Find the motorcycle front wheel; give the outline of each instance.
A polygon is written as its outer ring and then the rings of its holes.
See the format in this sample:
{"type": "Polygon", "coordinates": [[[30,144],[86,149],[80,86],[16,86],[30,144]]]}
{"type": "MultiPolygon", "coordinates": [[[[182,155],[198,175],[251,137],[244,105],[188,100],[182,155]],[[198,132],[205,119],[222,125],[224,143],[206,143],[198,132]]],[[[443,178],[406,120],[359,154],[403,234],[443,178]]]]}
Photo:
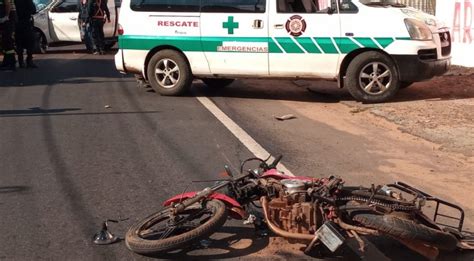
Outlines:
{"type": "Polygon", "coordinates": [[[132,251],[141,254],[147,255],[164,253],[184,247],[197,240],[210,235],[225,223],[227,216],[227,210],[223,202],[216,200],[210,200],[203,202],[197,203],[188,207],[180,213],[175,215],[172,213],[173,208],[169,207],[165,208],[160,211],[149,216],[131,227],[126,234],[125,239],[126,246],[132,251]]]}

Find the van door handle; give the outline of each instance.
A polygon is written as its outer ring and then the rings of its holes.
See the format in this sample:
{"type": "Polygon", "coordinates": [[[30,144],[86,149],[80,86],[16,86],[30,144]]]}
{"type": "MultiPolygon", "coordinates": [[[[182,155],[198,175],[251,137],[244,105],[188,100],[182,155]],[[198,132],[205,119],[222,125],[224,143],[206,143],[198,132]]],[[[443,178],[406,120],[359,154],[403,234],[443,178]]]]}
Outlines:
{"type": "Polygon", "coordinates": [[[79,19],[76,17],[70,17],[69,19],[74,21],[75,20],[79,19]]]}
{"type": "Polygon", "coordinates": [[[276,29],[283,29],[284,27],[284,25],[282,24],[275,24],[274,27],[276,29]]]}
{"type": "Polygon", "coordinates": [[[255,21],[254,19],[253,28],[256,29],[262,29],[264,27],[264,23],[263,20],[257,19],[255,21]]]}

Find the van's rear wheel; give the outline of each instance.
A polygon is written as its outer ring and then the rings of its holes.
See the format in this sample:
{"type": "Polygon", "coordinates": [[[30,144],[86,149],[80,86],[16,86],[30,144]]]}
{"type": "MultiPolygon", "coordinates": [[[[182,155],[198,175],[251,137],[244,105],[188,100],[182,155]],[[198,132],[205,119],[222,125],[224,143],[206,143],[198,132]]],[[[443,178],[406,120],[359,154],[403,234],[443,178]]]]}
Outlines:
{"type": "Polygon", "coordinates": [[[185,58],[181,53],[171,50],[162,50],[153,55],[148,64],[147,72],[148,80],[152,88],[158,93],[162,95],[169,96],[180,95],[186,92],[191,87],[193,76],[190,67],[185,58]]]}
{"type": "Polygon", "coordinates": [[[351,62],[348,67],[345,79],[345,85],[350,93],[356,100],[367,103],[375,103],[387,101],[395,95],[399,88],[399,80],[398,71],[393,61],[387,56],[381,53],[373,51],[369,51],[356,56],[351,62]]]}

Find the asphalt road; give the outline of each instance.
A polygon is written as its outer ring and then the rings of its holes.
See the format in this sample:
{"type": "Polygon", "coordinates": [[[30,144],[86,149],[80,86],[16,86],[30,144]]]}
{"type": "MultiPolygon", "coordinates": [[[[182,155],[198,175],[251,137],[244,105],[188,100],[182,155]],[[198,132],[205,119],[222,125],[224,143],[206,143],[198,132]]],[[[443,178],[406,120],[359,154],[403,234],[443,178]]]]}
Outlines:
{"type": "MultiPolygon", "coordinates": [[[[233,135],[192,95],[181,97],[162,97],[150,90],[137,88],[134,77],[119,74],[115,69],[112,56],[94,56],[68,50],[59,50],[40,57],[37,62],[40,68],[33,70],[22,69],[14,73],[0,72],[0,260],[140,260],[148,258],[133,254],[121,243],[108,246],[95,246],[90,241],[104,219],[131,218],[110,228],[116,235],[123,235],[130,223],[158,209],[163,200],[182,191],[200,189],[203,184],[192,184],[191,180],[214,179],[226,163],[235,167],[241,160],[254,155],[233,135]]],[[[197,82],[194,87],[203,95],[211,97],[214,103],[272,154],[285,153],[284,164],[295,173],[316,176],[325,176],[356,168],[368,168],[365,164],[355,163],[347,158],[347,153],[355,148],[366,151],[368,145],[359,137],[336,130],[324,124],[313,122],[304,123],[276,122],[271,116],[293,113],[273,102],[284,99],[321,102],[336,102],[350,98],[342,92],[335,98],[309,96],[298,91],[275,94],[255,91],[237,82],[232,89],[217,91],[207,89],[197,82]]],[[[242,232],[255,242],[247,248],[223,253],[203,250],[192,255],[175,255],[167,258],[231,258],[256,259],[251,255],[268,246],[269,239],[255,237],[251,229],[241,227],[234,221],[223,229],[237,237],[242,232]]],[[[390,259],[422,259],[402,246],[390,241],[381,241],[380,246],[390,259]]],[[[473,260],[472,255],[458,254],[444,257],[473,260]]],[[[305,255],[288,255],[289,259],[303,259],[305,255]]],[[[353,180],[365,180],[366,177],[348,177],[353,180]]]]}

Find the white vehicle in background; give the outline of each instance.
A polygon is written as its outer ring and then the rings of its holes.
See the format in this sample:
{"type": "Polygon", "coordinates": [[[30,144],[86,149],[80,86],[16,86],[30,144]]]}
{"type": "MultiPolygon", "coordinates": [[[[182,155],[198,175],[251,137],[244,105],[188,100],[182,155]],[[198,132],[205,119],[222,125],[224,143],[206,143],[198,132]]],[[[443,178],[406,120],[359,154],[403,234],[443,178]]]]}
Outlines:
{"type": "MultiPolygon", "coordinates": [[[[39,53],[45,53],[50,45],[79,43],[83,41],[80,28],[79,19],[79,0],[33,0],[37,8],[37,14],[34,15],[35,44],[35,51],[39,53]]],[[[108,0],[108,5],[110,12],[111,23],[104,23],[104,32],[106,43],[106,48],[112,47],[117,41],[117,15],[121,1],[117,0],[108,0]]]]}
{"type": "Polygon", "coordinates": [[[340,87],[345,87],[356,100],[369,103],[386,101],[393,97],[400,88],[405,88],[414,82],[426,80],[446,72],[450,66],[451,41],[448,29],[432,16],[398,3],[394,0],[124,0],[120,11],[119,32],[119,50],[115,57],[116,66],[119,71],[142,75],[155,91],[163,95],[180,95],[189,88],[194,78],[202,79],[207,85],[222,87],[231,83],[235,78],[327,79],[337,81],[340,87]]]}

